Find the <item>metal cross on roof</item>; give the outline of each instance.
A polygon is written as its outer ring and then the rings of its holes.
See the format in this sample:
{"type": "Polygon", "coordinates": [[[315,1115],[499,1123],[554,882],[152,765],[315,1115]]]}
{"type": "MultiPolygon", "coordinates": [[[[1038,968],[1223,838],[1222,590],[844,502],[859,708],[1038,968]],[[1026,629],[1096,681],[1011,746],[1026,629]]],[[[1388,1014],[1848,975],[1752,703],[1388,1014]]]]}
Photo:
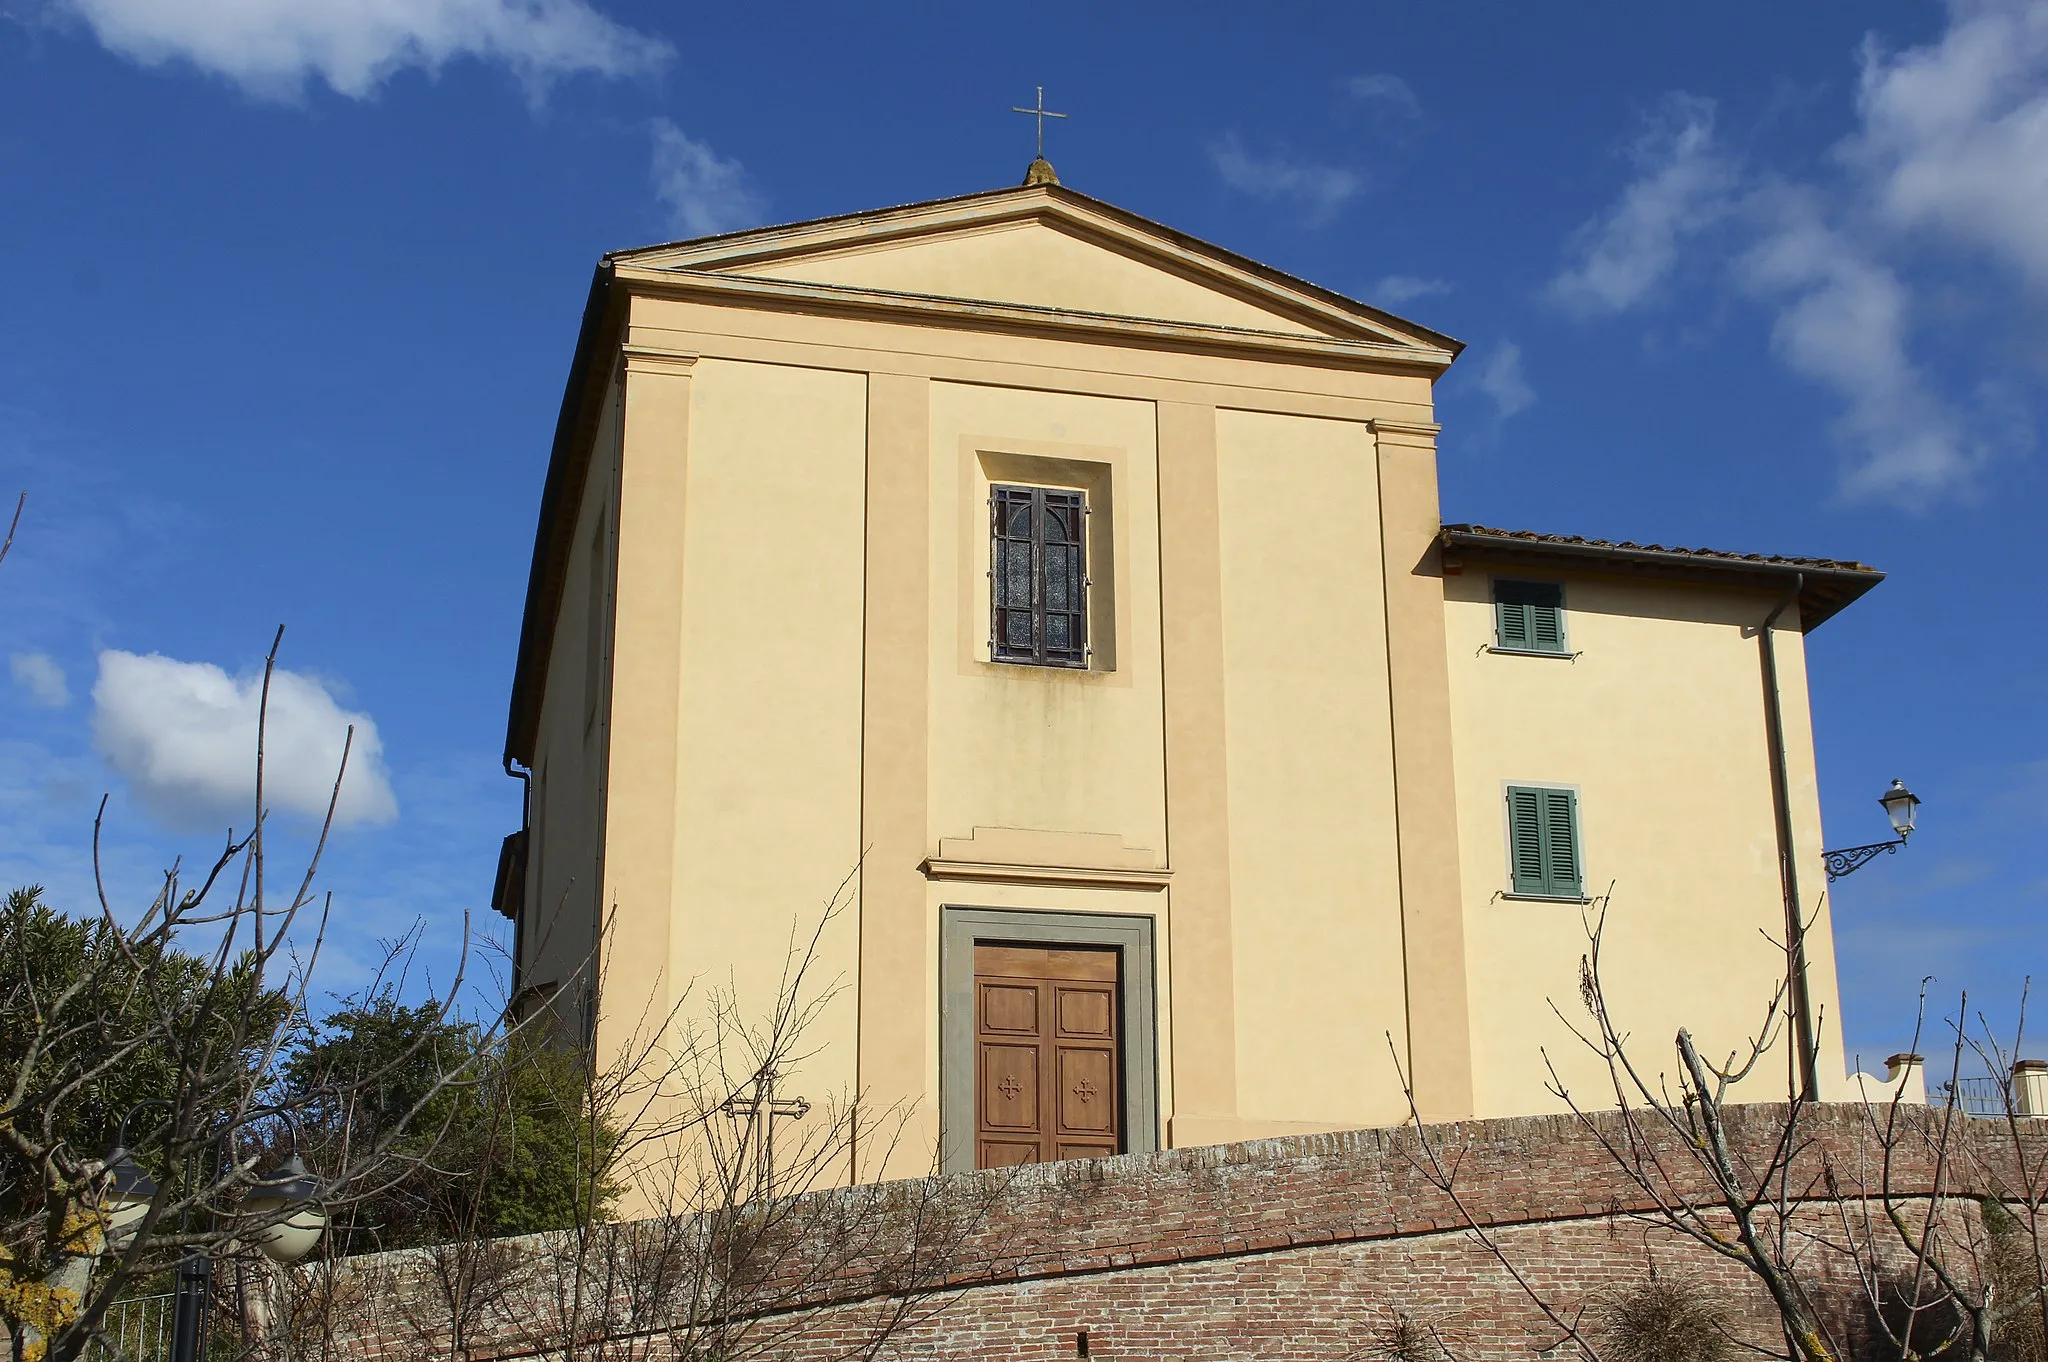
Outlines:
{"type": "Polygon", "coordinates": [[[1044,159],[1043,129],[1044,119],[1048,117],[1060,119],[1068,118],[1066,114],[1045,110],[1043,106],[1043,86],[1036,87],[1037,93],[1036,106],[1031,108],[1013,107],[1012,112],[1035,116],[1037,123],[1037,144],[1036,159],[1044,159]]]}

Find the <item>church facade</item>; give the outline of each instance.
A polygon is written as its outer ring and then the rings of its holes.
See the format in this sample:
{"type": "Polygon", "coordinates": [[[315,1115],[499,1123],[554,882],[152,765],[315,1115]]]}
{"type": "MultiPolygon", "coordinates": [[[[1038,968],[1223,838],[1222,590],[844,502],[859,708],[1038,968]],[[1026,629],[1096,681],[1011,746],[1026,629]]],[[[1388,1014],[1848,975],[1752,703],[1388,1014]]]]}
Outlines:
{"type": "Polygon", "coordinates": [[[1602,1072],[1552,1009],[1576,1016],[1588,917],[1604,900],[1610,1004],[1663,1064],[1678,1024],[1721,1053],[1755,1030],[1798,938],[1796,1009],[1811,1059],[1782,1053],[1826,1097],[1846,1088],[1805,674],[1804,635],[1880,580],[1861,564],[1634,546],[1445,522],[1437,490],[1433,386],[1458,356],[1458,342],[1037,177],[1014,189],[618,253],[597,267],[544,491],[508,730],[507,767],[529,777],[526,827],[506,844],[498,902],[517,922],[517,1004],[551,1007],[605,1053],[712,985],[759,1009],[772,1006],[790,949],[846,886],[818,941],[819,1014],[782,1091],[907,1111],[889,1175],[1401,1123],[1409,1084],[1426,1121],[1557,1110],[1552,1073],[1597,1104],[1602,1072]],[[603,935],[602,989],[584,966],[603,935]]]}

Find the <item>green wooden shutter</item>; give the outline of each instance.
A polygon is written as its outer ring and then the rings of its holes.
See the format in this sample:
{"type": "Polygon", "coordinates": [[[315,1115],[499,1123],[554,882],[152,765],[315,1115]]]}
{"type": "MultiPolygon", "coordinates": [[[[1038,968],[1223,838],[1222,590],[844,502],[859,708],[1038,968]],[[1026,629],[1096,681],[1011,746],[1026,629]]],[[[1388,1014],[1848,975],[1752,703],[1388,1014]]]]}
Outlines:
{"type": "Polygon", "coordinates": [[[1542,790],[1511,788],[1508,793],[1510,855],[1514,893],[1547,894],[1542,837],[1542,790]]]}
{"type": "Polygon", "coordinates": [[[1503,648],[1526,649],[1530,647],[1531,625],[1528,606],[1524,602],[1501,599],[1496,602],[1498,619],[1498,646],[1503,648]]]}
{"type": "Polygon", "coordinates": [[[1576,818],[1576,795],[1567,789],[1511,787],[1507,792],[1512,886],[1513,893],[1575,898],[1583,895],[1576,818]]]}
{"type": "Polygon", "coordinates": [[[1571,790],[1550,789],[1542,791],[1545,876],[1549,894],[1578,897],[1582,892],[1576,824],[1576,796],[1571,790]]]}
{"type": "Polygon", "coordinates": [[[1566,652],[1562,608],[1562,587],[1554,583],[1496,580],[1494,586],[1497,615],[1497,646],[1504,649],[1559,653],[1566,652]]]}

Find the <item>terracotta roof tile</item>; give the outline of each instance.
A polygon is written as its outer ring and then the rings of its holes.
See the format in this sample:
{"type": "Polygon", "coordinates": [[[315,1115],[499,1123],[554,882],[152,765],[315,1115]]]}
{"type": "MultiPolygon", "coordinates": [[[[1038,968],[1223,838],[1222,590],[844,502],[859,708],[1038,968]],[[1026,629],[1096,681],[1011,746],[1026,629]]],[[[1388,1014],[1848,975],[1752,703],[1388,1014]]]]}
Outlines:
{"type": "Polygon", "coordinates": [[[1707,548],[1690,548],[1598,539],[1525,530],[1510,530],[1471,524],[1445,524],[1442,530],[1457,534],[1527,542],[1532,544],[1587,548],[1704,559],[1733,563],[1748,563],[1771,567],[1877,574],[1879,570],[1859,561],[1737,552],[1707,548]]]}

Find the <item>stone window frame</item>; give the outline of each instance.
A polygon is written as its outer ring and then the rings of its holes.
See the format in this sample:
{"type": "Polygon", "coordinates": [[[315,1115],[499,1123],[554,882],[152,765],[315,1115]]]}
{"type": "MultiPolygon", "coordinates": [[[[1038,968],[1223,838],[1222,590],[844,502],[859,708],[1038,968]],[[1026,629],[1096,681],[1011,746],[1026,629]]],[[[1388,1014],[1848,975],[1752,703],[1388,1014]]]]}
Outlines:
{"type": "Polygon", "coordinates": [[[1120,950],[1119,983],[1123,1044],[1123,1152],[1155,1152],[1159,1147],[1156,951],[1156,917],[1148,914],[1100,913],[947,905],[941,907],[940,952],[940,1118],[941,1170],[946,1173],[974,1171],[974,947],[981,942],[1003,942],[1039,946],[1109,946],[1120,950]]]}
{"type": "Polygon", "coordinates": [[[1087,446],[1043,445],[971,436],[962,439],[962,583],[962,660],[1010,673],[1091,684],[1129,684],[1127,675],[1120,676],[1119,651],[1132,626],[1129,598],[1120,579],[1129,569],[1117,496],[1125,473],[1125,451],[1087,446]],[[999,485],[1081,493],[1085,507],[1085,666],[1037,666],[999,660],[992,646],[994,556],[992,550],[990,500],[999,485]]]}

